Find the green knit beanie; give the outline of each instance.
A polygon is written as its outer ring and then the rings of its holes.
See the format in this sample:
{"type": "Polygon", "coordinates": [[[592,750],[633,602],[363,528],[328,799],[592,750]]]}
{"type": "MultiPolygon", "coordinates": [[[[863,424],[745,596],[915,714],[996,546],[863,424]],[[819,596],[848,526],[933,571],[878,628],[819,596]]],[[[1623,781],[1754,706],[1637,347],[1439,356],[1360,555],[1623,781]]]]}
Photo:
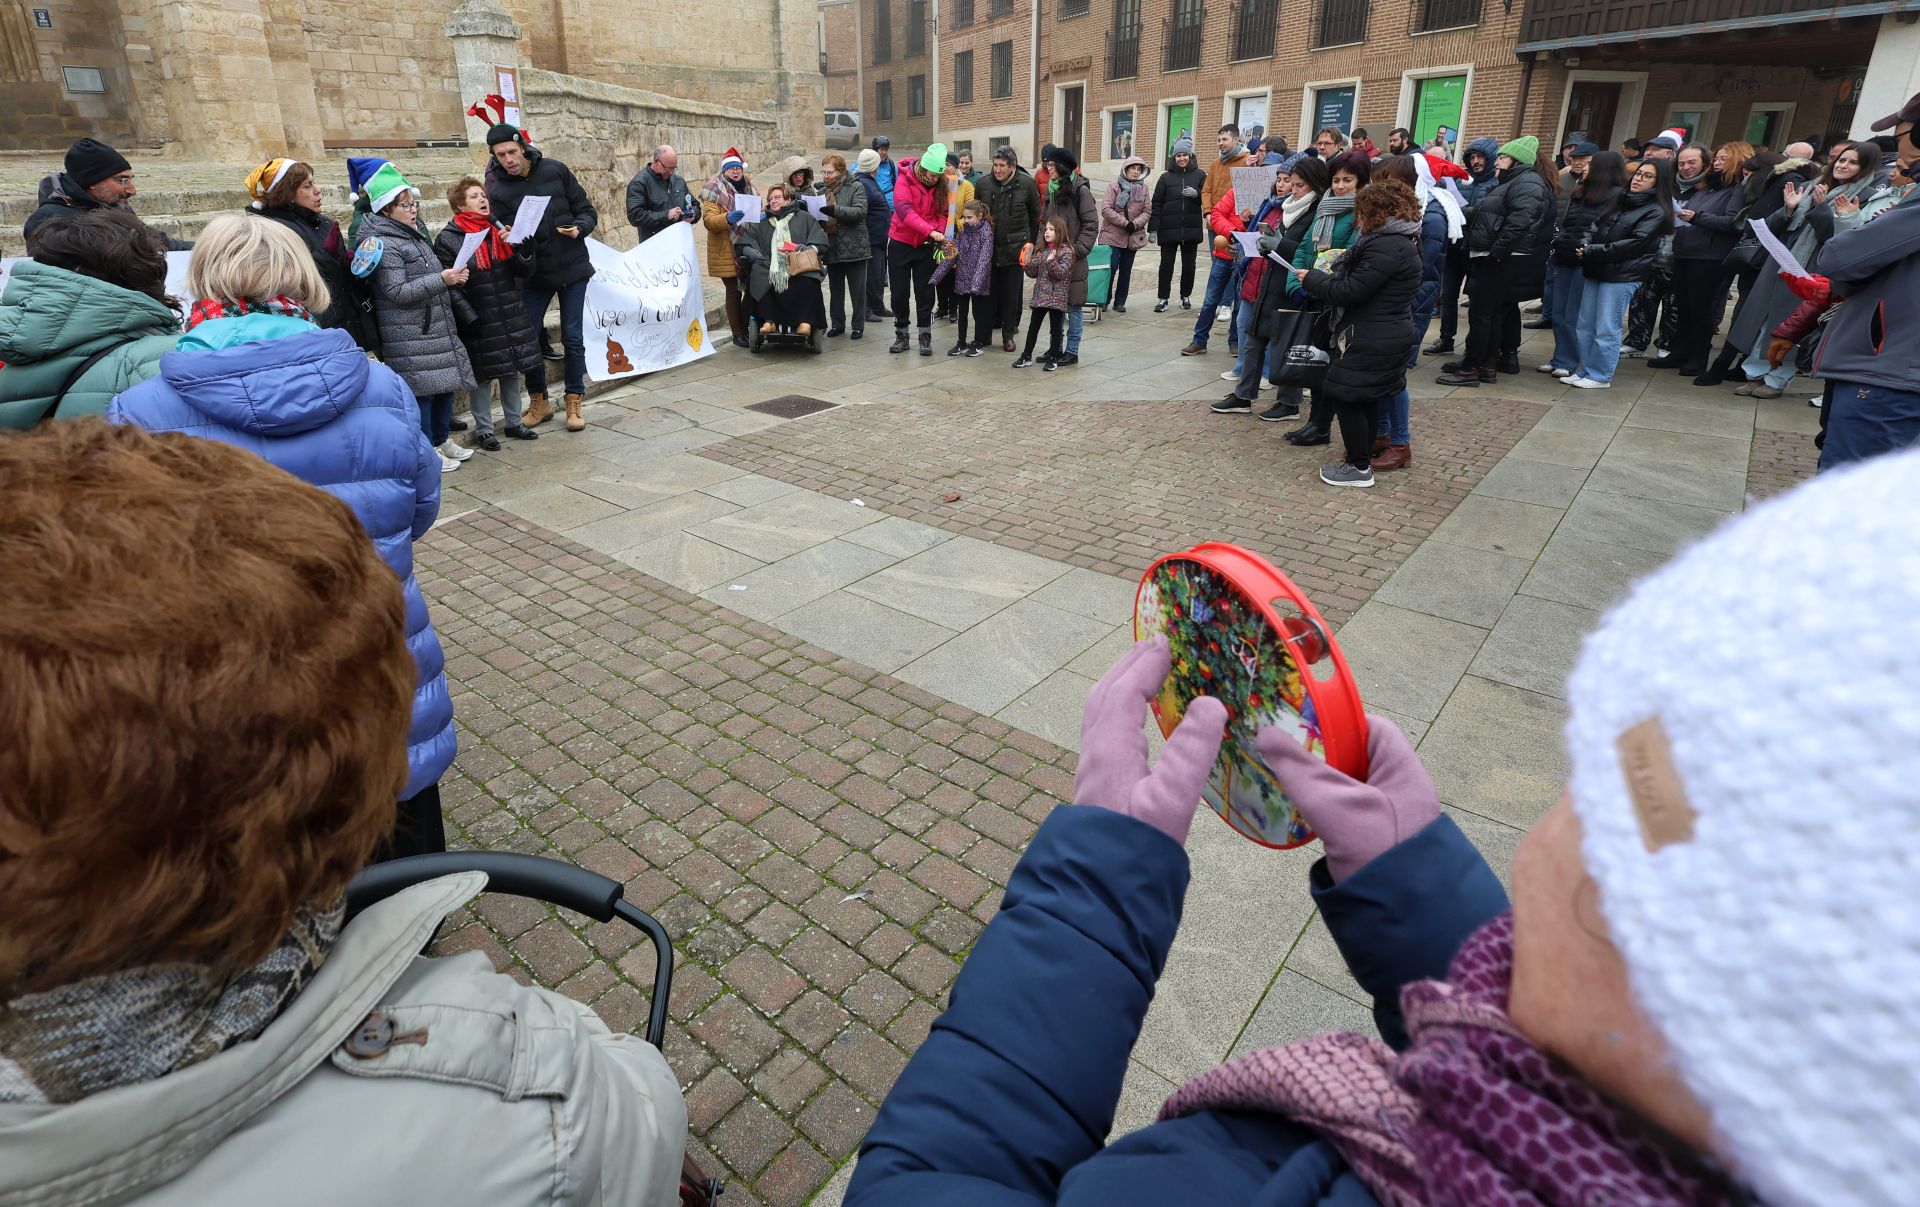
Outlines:
{"type": "Polygon", "coordinates": [[[937,175],[946,172],[948,151],[945,144],[936,142],[927,148],[920,159],[918,166],[923,170],[937,175]]]}
{"type": "Polygon", "coordinates": [[[1520,136],[1500,146],[1497,153],[1511,158],[1524,165],[1533,165],[1537,159],[1540,145],[1537,136],[1520,136]]]}

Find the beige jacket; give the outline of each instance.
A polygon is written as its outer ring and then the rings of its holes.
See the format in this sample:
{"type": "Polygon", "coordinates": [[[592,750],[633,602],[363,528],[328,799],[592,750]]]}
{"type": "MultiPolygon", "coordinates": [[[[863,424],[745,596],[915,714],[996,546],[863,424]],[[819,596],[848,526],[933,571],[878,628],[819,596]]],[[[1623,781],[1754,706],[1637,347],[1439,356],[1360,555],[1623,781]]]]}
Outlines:
{"type": "Polygon", "coordinates": [[[115,1089],[66,1106],[0,1105],[0,1205],[128,1203],[186,1205],[559,1204],[674,1205],[687,1128],[685,1103],[663,1056],[639,1037],[612,1034],[590,1010],[557,993],[518,985],[476,952],[446,959],[415,958],[440,920],[482,891],[485,876],[470,872],[421,884],[365,911],[348,926],[315,977],[258,1039],[156,1081],[115,1089]],[[346,1042],[371,1015],[385,1016],[396,1042],[346,1042]]]}

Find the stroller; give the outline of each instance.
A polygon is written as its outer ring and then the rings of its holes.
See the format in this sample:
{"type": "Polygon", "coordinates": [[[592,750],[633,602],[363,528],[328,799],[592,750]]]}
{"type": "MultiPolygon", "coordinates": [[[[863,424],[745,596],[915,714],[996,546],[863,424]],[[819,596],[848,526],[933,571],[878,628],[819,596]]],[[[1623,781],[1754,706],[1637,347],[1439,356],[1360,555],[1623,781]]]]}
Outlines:
{"type": "MultiPolygon", "coordinates": [[[[460,872],[479,871],[488,876],[487,890],[541,901],[580,913],[601,923],[617,918],[643,931],[654,948],[657,960],[644,1039],[658,1049],[663,1046],[673,970],[673,946],[663,926],[649,914],[624,900],[621,883],[580,867],[536,856],[507,852],[453,851],[400,859],[372,865],[355,876],[347,888],[348,920],[373,904],[414,885],[460,872]]],[[[681,1207],[714,1207],[726,1187],[722,1180],[706,1176],[689,1153],[684,1160],[680,1183],[681,1207]]]]}

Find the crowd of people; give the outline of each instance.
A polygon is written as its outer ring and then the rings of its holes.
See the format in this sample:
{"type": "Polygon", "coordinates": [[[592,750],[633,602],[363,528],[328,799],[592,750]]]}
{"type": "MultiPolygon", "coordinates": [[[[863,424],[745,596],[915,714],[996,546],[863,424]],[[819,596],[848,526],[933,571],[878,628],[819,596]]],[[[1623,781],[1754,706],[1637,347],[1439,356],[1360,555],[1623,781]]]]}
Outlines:
{"type": "MultiPolygon", "coordinates": [[[[1164,642],[1137,645],[1089,693],[1073,800],[1042,823],[928,1037],[888,1095],[864,1143],[848,1202],[1644,1203],[1901,1203],[1920,1176],[1914,1068],[1911,779],[1920,732],[1910,628],[1920,586],[1910,513],[1920,419],[1920,201],[1912,194],[1920,95],[1879,123],[1893,145],[1705,149],[1668,130],[1631,157],[1577,140],[1549,158],[1531,136],[1469,145],[1465,163],[1323,131],[1313,156],[1254,146],[1224,127],[1212,172],[1183,143],[1159,182],[1135,159],[1098,199],[1069,152],[1048,148],[1036,179],[1007,151],[979,178],[937,144],[913,160],[787,161],[756,193],[737,155],[696,196],[663,145],[628,187],[628,216],[644,237],[697,222],[730,260],[741,328],[894,318],[895,352],[930,354],[934,315],[951,314],[959,357],[1028,326],[1018,363],[1076,364],[1091,248],[1161,246],[1159,310],[1178,271],[1184,313],[1201,247],[1210,267],[1189,355],[1204,355],[1217,310],[1240,362],[1219,413],[1251,413],[1266,379],[1296,444],[1343,443],[1323,482],[1353,487],[1410,458],[1406,374],[1450,288],[1469,294],[1466,347],[1441,380],[1478,386],[1514,370],[1524,301],[1541,297],[1556,346],[1543,371],[1605,389],[1625,343],[1699,379],[1767,398],[1799,346],[1827,387],[1822,470],[1846,467],[1737,518],[1637,587],[1588,640],[1568,686],[1571,784],[1520,845],[1508,894],[1447,814],[1405,735],[1373,717],[1364,780],[1342,775],[1275,728],[1255,743],[1325,847],[1309,876],[1316,906],[1374,1008],[1379,1036],[1329,1035],[1241,1056],[1180,1086],[1148,1129],[1106,1145],[1129,1059],[1181,916],[1189,828],[1233,701],[1195,700],[1151,771],[1143,726],[1171,666],[1164,642]],[[1741,223],[1758,221],[1818,271],[1788,281],[1742,250],[1741,223]],[[1269,196],[1237,200],[1230,171],[1258,157],[1276,169],[1269,196]],[[1804,727],[1727,706],[1733,697],[1782,702],[1804,727]],[[1711,350],[1731,284],[1742,292],[1719,354],[1711,350]]],[[[209,1202],[384,1200],[400,1185],[457,1201],[674,1203],[688,1109],[664,1056],[563,995],[493,972],[484,954],[416,960],[440,923],[483,889],[478,873],[433,880],[347,919],[344,886],[368,861],[445,849],[438,786],[456,748],[446,667],[412,561],[453,468],[451,394],[497,382],[509,439],[547,419],[546,360],[565,362],[567,427],[580,430],[583,304],[596,211],[570,170],[497,124],[485,176],[455,181],[441,232],[421,227],[418,192],[392,162],[355,160],[349,230],[324,215],[310,165],[276,157],[247,177],[251,206],[210,222],[192,247],[185,300],[166,292],[168,240],[137,219],[128,161],[83,139],[29,221],[29,253],[0,296],[0,635],[0,1200],[209,1202]],[[557,299],[565,354],[545,356],[539,331],[557,299]],[[530,196],[548,199],[531,232],[512,225],[530,196]]],[[[496,431],[476,401],[475,439],[496,431]]]]}

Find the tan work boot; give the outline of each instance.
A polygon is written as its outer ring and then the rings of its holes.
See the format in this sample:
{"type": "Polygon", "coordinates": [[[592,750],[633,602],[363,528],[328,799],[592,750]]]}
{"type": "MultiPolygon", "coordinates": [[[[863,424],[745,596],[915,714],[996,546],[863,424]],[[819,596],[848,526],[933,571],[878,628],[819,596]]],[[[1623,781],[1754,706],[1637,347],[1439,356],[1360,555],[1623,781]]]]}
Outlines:
{"type": "Polygon", "coordinates": [[[566,412],[565,426],[567,431],[576,432],[583,430],[585,426],[583,411],[583,394],[566,393],[564,397],[566,412]]]}
{"type": "Polygon", "coordinates": [[[543,422],[551,416],[553,412],[545,391],[530,391],[522,420],[524,427],[532,428],[543,422]]]}

